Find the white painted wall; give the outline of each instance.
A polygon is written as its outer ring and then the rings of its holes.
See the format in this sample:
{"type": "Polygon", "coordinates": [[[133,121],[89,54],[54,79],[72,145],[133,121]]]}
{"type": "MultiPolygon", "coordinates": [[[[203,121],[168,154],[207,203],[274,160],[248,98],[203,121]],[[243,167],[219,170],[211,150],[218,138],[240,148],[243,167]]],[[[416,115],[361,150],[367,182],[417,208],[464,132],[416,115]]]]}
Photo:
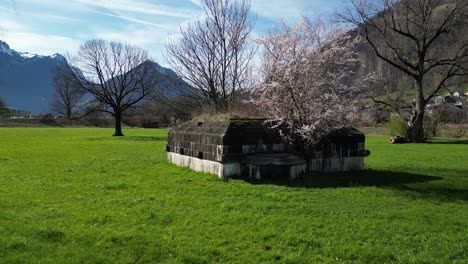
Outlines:
{"type": "Polygon", "coordinates": [[[238,176],[241,172],[241,167],[239,163],[233,163],[221,164],[223,163],[208,160],[204,160],[193,157],[183,155],[171,152],[168,152],[168,161],[178,166],[187,167],[193,170],[198,172],[202,172],[211,173],[216,175],[221,178],[226,177],[238,176]]]}

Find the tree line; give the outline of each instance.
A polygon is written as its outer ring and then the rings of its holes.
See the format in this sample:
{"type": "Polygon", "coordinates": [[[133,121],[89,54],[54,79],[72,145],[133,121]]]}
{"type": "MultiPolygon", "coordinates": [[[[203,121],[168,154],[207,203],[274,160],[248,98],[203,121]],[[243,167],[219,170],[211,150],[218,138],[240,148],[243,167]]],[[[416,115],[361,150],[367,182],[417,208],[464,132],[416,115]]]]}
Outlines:
{"type": "Polygon", "coordinates": [[[55,87],[55,111],[71,118],[102,112],[112,115],[115,121],[115,136],[122,136],[121,119],[142,105],[143,100],[152,99],[176,111],[198,110],[202,112],[223,113],[234,111],[240,102],[243,107],[250,107],[267,117],[278,120],[289,126],[294,136],[314,141],[331,129],[352,124],[354,120],[353,111],[362,97],[371,97],[377,103],[396,111],[401,102],[390,96],[378,100],[367,92],[370,85],[375,85],[382,93],[393,94],[415,89],[416,93],[411,117],[406,120],[410,142],[422,142],[424,138],[424,124],[425,106],[442,90],[456,82],[462,82],[467,75],[468,43],[468,3],[464,0],[351,0],[348,8],[332,18],[323,16],[305,17],[295,25],[283,24],[272,27],[267,35],[254,40],[251,35],[254,25],[250,13],[250,2],[246,0],[203,0],[205,17],[180,29],[180,37],[166,43],[166,61],[187,85],[187,89],[175,94],[170,88],[155,90],[157,70],[151,62],[147,51],[133,45],[99,40],[90,40],[83,44],[74,56],[69,56],[58,71],[53,83],[55,87]],[[358,47],[364,45],[376,58],[378,67],[359,73],[363,67],[358,47]],[[260,65],[253,65],[252,61],[257,50],[260,54],[260,65]],[[395,74],[404,78],[394,79],[395,74]],[[449,50],[447,42],[452,43],[449,50]]]}

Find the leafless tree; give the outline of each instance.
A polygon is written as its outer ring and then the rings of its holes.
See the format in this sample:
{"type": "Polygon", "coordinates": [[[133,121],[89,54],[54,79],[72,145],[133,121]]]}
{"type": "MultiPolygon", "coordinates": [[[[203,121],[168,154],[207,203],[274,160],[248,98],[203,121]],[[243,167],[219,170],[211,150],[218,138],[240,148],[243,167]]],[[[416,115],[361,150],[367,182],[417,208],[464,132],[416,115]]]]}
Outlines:
{"type": "Polygon", "coordinates": [[[204,0],[205,18],[190,25],[185,29],[181,28],[181,39],[169,42],[166,46],[166,59],[178,75],[194,88],[190,96],[197,98],[200,105],[209,106],[212,110],[224,112],[229,110],[231,104],[235,99],[236,91],[242,88],[248,80],[249,67],[254,51],[253,47],[249,43],[249,38],[253,25],[249,20],[250,0],[204,0]]]}
{"type": "Polygon", "coordinates": [[[94,101],[89,101],[87,105],[93,105],[85,115],[94,111],[99,111],[109,113],[114,117],[115,123],[115,129],[114,136],[123,136],[121,125],[122,116],[133,107],[152,93],[155,80],[155,70],[153,63],[148,60],[148,52],[136,46],[96,39],[85,42],[80,48],[76,55],[68,59],[71,71],[72,82],[94,98],[94,101]]]}
{"type": "Polygon", "coordinates": [[[409,103],[404,101],[409,91],[408,87],[412,87],[412,80],[406,75],[401,76],[401,73],[390,65],[380,60],[376,62],[374,73],[368,85],[370,88],[366,95],[370,97],[370,98],[377,106],[385,108],[392,112],[396,113],[403,121],[406,115],[403,108],[409,103]]]}
{"type": "Polygon", "coordinates": [[[144,115],[151,115],[155,109],[165,109],[169,110],[171,116],[179,120],[189,120],[198,113],[202,112],[202,109],[198,99],[199,96],[192,87],[183,80],[174,72],[168,69],[161,69],[158,74],[158,77],[155,84],[155,91],[150,101],[146,106],[151,105],[151,107],[145,107],[148,112],[144,115]]]}
{"type": "Polygon", "coordinates": [[[464,0],[351,0],[352,7],[342,14],[345,20],[357,26],[359,32],[370,46],[377,57],[385,63],[412,79],[413,85],[406,88],[409,89],[416,88],[416,97],[412,115],[408,121],[408,139],[412,142],[424,142],[424,131],[423,122],[427,103],[451,82],[455,77],[467,75],[468,49],[468,2],[464,0]]]}
{"type": "Polygon", "coordinates": [[[161,99],[162,98],[157,96],[157,99],[153,100],[154,103],[158,103],[164,108],[168,110],[176,120],[183,121],[187,121],[192,119],[192,117],[203,112],[203,111],[196,97],[185,94],[182,94],[172,98],[165,98],[163,102],[161,99]]]}
{"type": "Polygon", "coordinates": [[[61,66],[57,69],[56,73],[52,81],[54,88],[53,98],[50,106],[52,111],[53,112],[61,115],[67,118],[71,118],[79,115],[80,108],[85,91],[78,85],[70,75],[73,74],[72,70],[64,60],[61,66]]]}

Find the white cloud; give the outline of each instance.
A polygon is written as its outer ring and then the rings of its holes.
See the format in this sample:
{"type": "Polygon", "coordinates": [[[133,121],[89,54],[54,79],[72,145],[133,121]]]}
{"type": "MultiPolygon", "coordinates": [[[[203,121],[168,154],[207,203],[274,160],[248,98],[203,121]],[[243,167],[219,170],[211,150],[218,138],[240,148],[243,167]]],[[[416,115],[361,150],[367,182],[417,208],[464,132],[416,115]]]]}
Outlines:
{"type": "Polygon", "coordinates": [[[187,19],[193,17],[194,13],[198,13],[200,11],[191,9],[171,7],[163,5],[159,5],[151,3],[139,1],[119,0],[78,0],[80,3],[95,7],[104,8],[116,12],[120,11],[125,12],[131,12],[150,15],[155,15],[171,17],[183,18],[187,19]]]}
{"type": "Polygon", "coordinates": [[[36,14],[28,13],[24,15],[26,15],[33,18],[37,20],[48,22],[53,22],[60,23],[65,24],[63,23],[69,24],[74,23],[78,23],[83,22],[79,19],[77,19],[72,17],[59,15],[53,14],[42,14],[44,13],[36,14]]]}
{"type": "MultiPolygon", "coordinates": [[[[22,17],[24,17],[26,13],[20,13],[12,12],[14,13],[5,14],[2,18],[1,25],[3,29],[0,33],[0,38],[9,44],[12,49],[21,52],[26,52],[44,55],[50,55],[56,53],[60,53],[64,54],[69,51],[76,50],[79,46],[81,40],[74,39],[70,37],[56,34],[40,34],[34,31],[35,27],[31,27],[24,23],[22,17]]],[[[56,15],[44,14],[44,17],[49,17],[49,19],[61,20],[62,21],[66,19],[56,15]]]]}
{"type": "Polygon", "coordinates": [[[132,17],[119,14],[114,14],[96,11],[93,12],[95,13],[107,16],[118,18],[125,20],[129,22],[133,22],[146,25],[152,26],[163,29],[169,30],[173,30],[177,28],[177,25],[170,24],[156,23],[155,23],[145,20],[132,17]]]}
{"type": "Polygon", "coordinates": [[[204,7],[203,6],[201,2],[201,0],[190,0],[191,2],[200,7],[204,7]]]}
{"type": "MultiPolygon", "coordinates": [[[[176,0],[171,3],[163,4],[156,0],[74,0],[70,1],[58,0],[17,0],[15,10],[0,5],[2,16],[0,23],[0,39],[4,39],[14,49],[33,53],[44,54],[75,52],[84,41],[93,38],[101,38],[115,41],[128,42],[148,49],[152,55],[160,58],[164,48],[164,43],[170,39],[180,38],[179,28],[185,29],[191,21],[205,17],[201,8],[203,0],[176,0]],[[109,19],[104,16],[117,18],[122,20],[109,19]]],[[[257,27],[255,33],[261,34],[272,22],[284,18],[291,22],[305,15],[311,15],[313,11],[323,6],[335,6],[340,0],[296,0],[292,1],[280,0],[251,0],[252,4],[251,10],[258,14],[257,27]]]]}
{"type": "Polygon", "coordinates": [[[169,34],[170,31],[163,31],[160,29],[153,27],[140,27],[133,25],[131,25],[117,31],[106,31],[102,29],[97,28],[93,29],[95,38],[106,39],[104,40],[127,43],[149,50],[149,55],[159,63],[163,62],[163,56],[165,36],[169,34]]]}
{"type": "Polygon", "coordinates": [[[26,32],[7,32],[3,37],[6,42],[14,49],[21,52],[26,51],[24,52],[34,53],[42,55],[50,55],[55,53],[59,53],[64,54],[68,52],[77,50],[82,41],[67,37],[55,35],[45,35],[26,32]]]}
{"type": "Polygon", "coordinates": [[[127,27],[126,29],[118,31],[107,32],[105,31],[96,32],[98,38],[100,38],[111,41],[126,42],[143,47],[150,44],[160,43],[159,42],[157,35],[160,31],[150,28],[143,28],[127,27]]]}
{"type": "Polygon", "coordinates": [[[0,25],[4,31],[3,33],[11,31],[14,32],[14,31],[25,30],[26,27],[21,23],[17,20],[12,18],[11,16],[3,16],[1,22],[0,20],[0,25]]]}
{"type": "Polygon", "coordinates": [[[57,53],[75,52],[84,41],[94,38],[101,38],[114,41],[129,42],[147,49],[153,54],[162,53],[163,41],[172,33],[178,33],[180,23],[200,15],[201,11],[195,7],[181,8],[176,5],[168,6],[151,3],[144,0],[76,0],[72,1],[52,0],[37,2],[37,0],[18,0],[17,10],[8,10],[0,5],[0,10],[3,14],[0,23],[0,39],[4,40],[15,50],[46,55],[57,53]],[[100,15],[119,18],[124,22],[111,25],[107,24],[95,23],[100,15]],[[67,25],[53,28],[53,34],[49,29],[52,22],[58,25],[67,25]],[[91,16],[93,20],[87,19],[91,13],[98,14],[98,16],[91,16]],[[67,30],[68,25],[72,26],[72,30],[67,30]],[[45,27],[43,23],[49,23],[45,27]]]}

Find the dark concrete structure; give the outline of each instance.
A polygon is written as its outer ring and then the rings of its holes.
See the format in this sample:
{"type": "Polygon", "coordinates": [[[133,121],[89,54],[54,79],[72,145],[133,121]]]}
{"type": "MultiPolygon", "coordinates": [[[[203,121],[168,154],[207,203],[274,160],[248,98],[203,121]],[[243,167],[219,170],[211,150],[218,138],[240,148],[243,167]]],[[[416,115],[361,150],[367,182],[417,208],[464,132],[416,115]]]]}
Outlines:
{"type": "Polygon", "coordinates": [[[307,147],[303,144],[287,144],[281,135],[285,130],[282,126],[274,128],[262,119],[231,119],[229,120],[190,121],[170,129],[167,148],[169,161],[180,166],[187,166],[196,171],[213,173],[223,178],[237,176],[256,178],[287,176],[292,179],[300,176],[307,171],[346,171],[363,169],[363,157],[369,154],[364,149],[365,136],[360,131],[350,128],[334,131],[315,144],[307,147]]]}

